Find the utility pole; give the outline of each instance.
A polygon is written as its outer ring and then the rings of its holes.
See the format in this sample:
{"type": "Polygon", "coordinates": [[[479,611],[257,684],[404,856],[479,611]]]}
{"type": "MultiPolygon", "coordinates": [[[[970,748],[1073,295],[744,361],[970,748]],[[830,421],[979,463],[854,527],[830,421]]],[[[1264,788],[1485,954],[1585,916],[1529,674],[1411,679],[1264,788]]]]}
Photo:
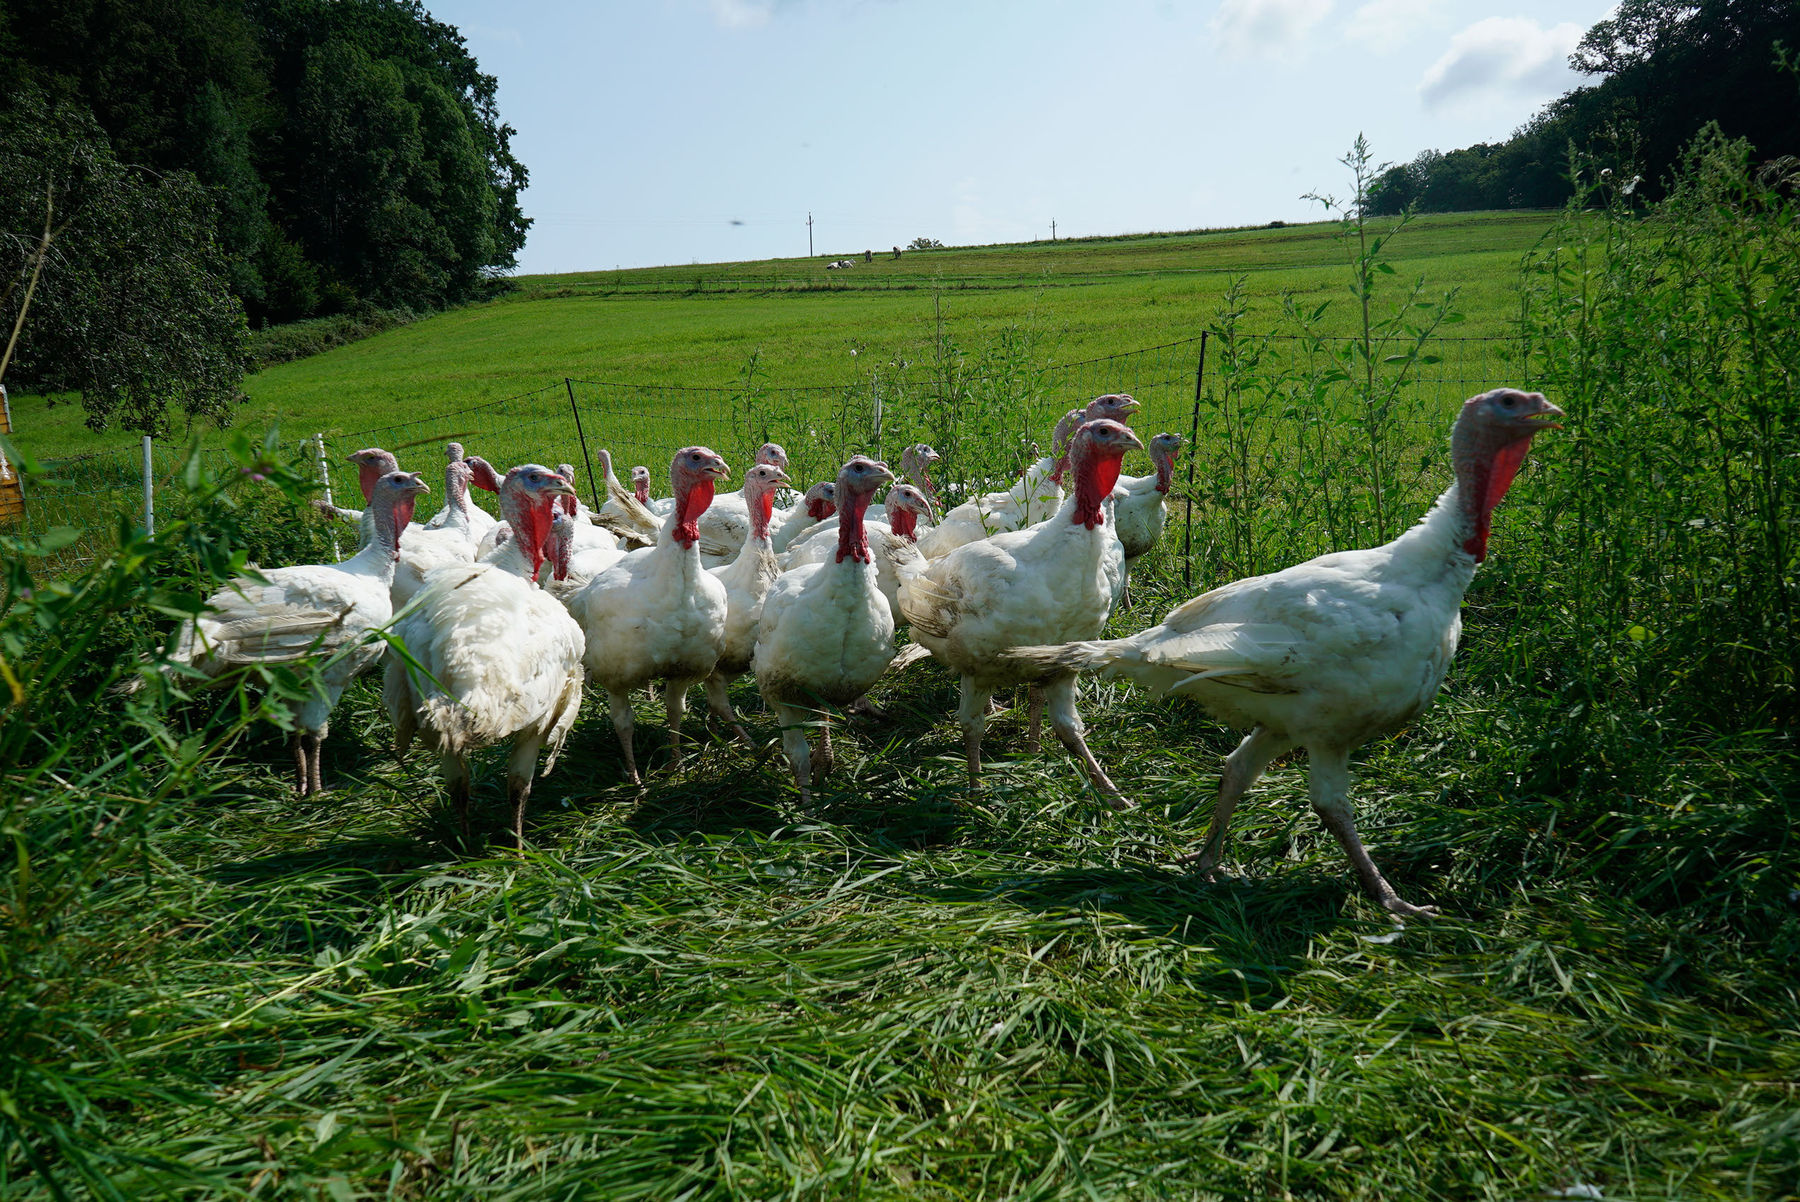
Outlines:
{"type": "Polygon", "coordinates": [[[1056,241],[1056,221],[1053,219],[1051,223],[1052,237],[1052,242],[1056,241]]]}
{"type": "Polygon", "coordinates": [[[808,232],[808,244],[809,248],[808,252],[809,258],[813,257],[813,239],[812,235],[813,217],[809,210],[807,222],[808,232]]]}

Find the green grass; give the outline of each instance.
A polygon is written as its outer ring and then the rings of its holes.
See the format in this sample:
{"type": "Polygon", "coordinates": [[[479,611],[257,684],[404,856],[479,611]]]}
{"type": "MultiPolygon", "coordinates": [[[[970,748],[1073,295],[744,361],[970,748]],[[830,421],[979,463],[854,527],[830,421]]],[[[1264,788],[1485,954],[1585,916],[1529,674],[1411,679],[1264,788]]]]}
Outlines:
{"type": "MultiPolygon", "coordinates": [[[[1240,808],[1217,885],[1170,862],[1203,839],[1220,762],[1236,738],[1195,710],[1091,679],[1080,690],[1092,747],[1139,808],[1111,814],[1061,749],[1026,754],[1019,708],[990,722],[983,789],[965,789],[953,679],[929,664],[878,690],[892,717],[851,723],[815,814],[798,814],[771,723],[745,682],[734,693],[758,746],[720,742],[690,716],[691,762],[669,773],[655,705],[638,708],[643,790],[626,787],[603,701],[590,697],[555,773],[537,783],[519,854],[494,839],[507,819],[498,751],[477,756],[477,841],[462,844],[428,756],[396,762],[377,681],[351,686],[324,749],[327,795],[293,800],[283,732],[258,724],[210,755],[202,741],[248,716],[235,694],[151,711],[106,689],[143,646],[144,611],[93,617],[94,641],[79,644],[62,583],[10,588],[0,612],[0,680],[34,692],[0,712],[0,825],[9,866],[0,931],[0,1197],[618,1198],[1453,1199],[1776,1199],[1800,1197],[1800,923],[1791,630],[1774,618],[1795,588],[1778,539],[1792,512],[1792,403],[1742,383],[1790,357],[1800,325],[1709,269],[1769,245],[1769,275],[1792,279],[1791,221],[1732,221],[1687,242],[1628,224],[1558,230],[1592,260],[1538,277],[1534,359],[1446,358],[1401,392],[1379,453],[1396,520],[1409,523],[1443,484],[1446,401],[1534,369],[1561,383],[1570,428],[1543,436],[1496,519],[1491,555],[1466,598],[1462,648],[1432,709],[1357,757],[1352,798],[1372,853],[1403,896],[1445,910],[1395,933],[1306,808],[1304,757],[1279,762],[1240,808]],[[29,674],[39,646],[70,649],[67,678],[29,674]],[[191,783],[159,803],[156,783],[179,769],[191,783]],[[1637,283],[1693,276],[1716,292],[1637,283]],[[1751,354],[1733,320],[1763,320],[1751,354]]],[[[939,294],[891,289],[727,291],[618,293],[606,279],[445,315],[263,375],[359,392],[350,411],[369,425],[509,395],[463,367],[631,345],[670,376],[580,394],[612,419],[589,437],[666,445],[675,428],[623,406],[650,401],[689,422],[731,394],[677,392],[673,380],[727,383],[755,346],[770,381],[835,380],[841,337],[892,363],[885,304],[933,312],[939,294]]],[[[1333,364],[1286,342],[1261,361],[1214,367],[1192,497],[1194,556],[1183,560],[1179,519],[1133,578],[1139,606],[1111,623],[1135,631],[1199,589],[1370,534],[1366,415],[1333,364]]],[[[1013,339],[947,322],[972,374],[952,392],[982,471],[1005,461],[1018,418],[1120,375],[1153,402],[1144,429],[1192,403],[1185,358],[1152,354],[1050,373],[1038,364],[1154,344],[1148,276],[1109,284],[943,289],[942,304],[1021,305],[1013,339]]],[[[165,535],[278,563],[321,555],[322,529],[282,520],[293,498],[242,483],[235,506],[165,535]]],[[[568,445],[558,390],[399,432],[428,442],[466,425],[501,449],[568,445]]],[[[1283,256],[1303,230],[1083,243],[1082,254],[1283,256]]],[[[868,382],[809,391],[796,420],[861,420],[868,382]]],[[[942,418],[927,380],[897,384],[894,439],[942,418]]],[[[1056,246],[944,253],[1003,275],[1056,246]]],[[[1229,270],[1183,305],[1183,321],[1212,322],[1229,270]]],[[[149,589],[141,566],[101,561],[119,591],[149,589]]],[[[1498,301],[1455,332],[1505,330],[1498,301]]],[[[1315,268],[1319,294],[1342,286],[1343,266],[1315,268]]]]}
{"type": "MultiPolygon", "coordinates": [[[[153,840],[154,879],[104,892],[62,938],[86,962],[54,999],[99,1033],[68,1070],[135,1085],[107,1119],[119,1145],[168,1162],[122,1175],[122,1189],[347,1197],[1530,1198],[1585,1183],[1613,1198],[1781,1198],[1796,1189],[1793,1081],[1800,1069],[1790,957],[1800,925],[1722,924],[1709,906],[1650,905],[1620,885],[1642,874],[1633,854],[1596,851],[1540,797],[1482,797],[1457,779],[1485,700],[1460,680],[1412,732],[1371,748],[1356,785],[1363,826],[1400,890],[1448,911],[1401,934],[1355,890],[1338,851],[1305,812],[1301,763],[1278,767],[1244,808],[1228,855],[1235,882],[1207,886],[1166,861],[1201,838],[1213,772],[1232,738],[1197,714],[1101,683],[1086,690],[1095,748],[1143,805],[1125,816],[1100,807],[1064,754],[1019,755],[1017,712],[990,726],[991,772],[979,797],[967,795],[948,710],[955,684],[929,667],[884,694],[896,715],[841,740],[844,766],[813,819],[796,814],[776,754],[711,742],[681,776],[656,772],[643,792],[624,787],[604,710],[586,715],[555,774],[537,787],[524,856],[460,848],[427,762],[393,763],[375,684],[352,689],[326,748],[331,794],[303,803],[285,795],[279,734],[256,735],[229,758],[219,792],[153,840]]],[[[484,830],[504,823],[499,756],[486,756],[477,801],[484,830]]],[[[738,692],[759,738],[775,733],[743,687],[738,692]]],[[[1146,591],[1153,612],[1171,597],[1166,578],[1146,591]]],[[[639,746],[661,744],[644,706],[639,746]]]]}
{"type": "MultiPolygon", "coordinates": [[[[730,388],[755,353],[765,382],[774,387],[834,387],[866,377],[873,365],[929,365],[940,334],[973,351],[1009,328],[1030,332],[1040,362],[1072,363],[1195,337],[1214,320],[1217,302],[1234,276],[1249,275],[1253,328],[1273,328],[1284,290],[1310,305],[1332,299],[1338,333],[1349,334],[1350,304],[1343,290],[1344,252],[1329,222],[1278,229],[1077,241],[921,252],[829,273],[822,259],[521,278],[516,295],[427,319],[312,357],[272,367],[248,378],[235,425],[259,431],[274,423],[295,436],[382,427],[532,391],[569,377],[654,388],[677,386],[730,388]]],[[[1394,243],[1392,261],[1401,279],[1426,274],[1436,290],[1459,287],[1463,337],[1504,337],[1517,317],[1517,263],[1552,225],[1551,213],[1494,213],[1422,217],[1394,243]]],[[[14,396],[15,430],[20,444],[43,458],[129,446],[131,436],[85,430],[79,405],[14,396]]],[[[185,432],[216,444],[215,431],[185,432]]]]}

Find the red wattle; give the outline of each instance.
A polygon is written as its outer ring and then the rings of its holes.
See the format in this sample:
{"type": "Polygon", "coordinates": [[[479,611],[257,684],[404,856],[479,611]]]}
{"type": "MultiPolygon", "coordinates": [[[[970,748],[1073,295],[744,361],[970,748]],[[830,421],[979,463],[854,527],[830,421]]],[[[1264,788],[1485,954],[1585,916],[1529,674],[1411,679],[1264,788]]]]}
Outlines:
{"type": "Polygon", "coordinates": [[[710,505],[714,497],[715,488],[711,477],[704,477],[687,488],[678,499],[679,519],[672,533],[673,539],[685,548],[691,549],[698,540],[697,522],[699,517],[710,505]]]}
{"type": "Polygon", "coordinates": [[[409,495],[397,502],[394,508],[396,539],[412,521],[415,510],[415,500],[413,496],[409,495]]]}
{"type": "Polygon", "coordinates": [[[1098,462],[1095,469],[1101,497],[1109,496],[1114,488],[1121,473],[1122,455],[1103,459],[1098,462]]]}
{"type": "Polygon", "coordinates": [[[370,502],[372,498],[374,486],[382,474],[378,465],[366,463],[359,465],[359,486],[366,504],[370,502]]]}
{"type": "Polygon", "coordinates": [[[1494,453],[1490,461],[1476,469],[1475,480],[1474,532],[1462,547],[1479,563],[1484,561],[1491,527],[1491,513],[1507,493],[1528,452],[1530,439],[1524,438],[1508,444],[1494,453]]]}
{"type": "Polygon", "coordinates": [[[847,555],[857,562],[870,563],[872,558],[864,527],[864,516],[872,498],[867,493],[859,495],[853,494],[840,511],[839,526],[839,545],[834,562],[842,562],[847,555]]]}

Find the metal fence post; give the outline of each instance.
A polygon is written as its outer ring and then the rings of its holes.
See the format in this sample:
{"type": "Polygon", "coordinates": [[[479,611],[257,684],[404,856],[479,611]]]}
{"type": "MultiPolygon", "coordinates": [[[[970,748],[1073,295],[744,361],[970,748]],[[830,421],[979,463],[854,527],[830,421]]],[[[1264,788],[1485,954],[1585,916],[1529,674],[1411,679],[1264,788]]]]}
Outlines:
{"type": "MultiPolygon", "coordinates": [[[[328,469],[328,464],[322,432],[317,432],[315,436],[318,466],[324,490],[324,501],[329,506],[334,506],[331,482],[328,469]]],[[[338,523],[333,519],[330,535],[334,558],[342,559],[336,527],[338,523]]]]}
{"type": "Polygon", "coordinates": [[[154,467],[153,462],[152,437],[146,433],[142,438],[143,505],[146,530],[148,536],[154,537],[153,473],[154,467]]]}
{"type": "Polygon", "coordinates": [[[565,385],[581,444],[585,466],[590,482],[590,493],[595,513],[603,507],[598,494],[598,488],[581,421],[578,406],[570,378],[565,377],[565,385]]]}
{"type": "Polygon", "coordinates": [[[1193,509],[1195,502],[1193,491],[1199,417],[1201,404],[1208,331],[1202,330],[1198,362],[1196,370],[1194,399],[1189,440],[1183,553],[1184,561],[1184,586],[1192,588],[1191,530],[1193,509]]]}

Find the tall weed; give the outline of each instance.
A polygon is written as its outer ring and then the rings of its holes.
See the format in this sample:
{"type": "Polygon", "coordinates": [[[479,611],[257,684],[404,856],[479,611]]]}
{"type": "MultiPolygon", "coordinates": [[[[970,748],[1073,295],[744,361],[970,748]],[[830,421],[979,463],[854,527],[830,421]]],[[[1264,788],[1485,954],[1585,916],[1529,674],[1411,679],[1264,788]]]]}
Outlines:
{"type": "MultiPolygon", "coordinates": [[[[199,801],[236,783],[219,758],[259,718],[286,725],[286,705],[317,687],[308,670],[271,669],[254,672],[256,691],[237,688],[170,709],[188,696],[155,672],[166,651],[169,624],[197,613],[204,595],[246,566],[246,539],[272,488],[291,504],[312,488],[306,463],[280,463],[272,437],[260,448],[238,436],[226,479],[208,479],[195,452],[183,472],[185,503],[153,539],[127,517],[118,520],[115,545],[77,576],[53,576],[36,570],[75,534],[63,528],[34,539],[0,535],[6,563],[0,610],[0,857],[0,1047],[0,1184],[27,1170],[51,1185],[80,1183],[99,1196],[120,1196],[113,1176],[130,1164],[149,1164],[143,1152],[121,1158],[107,1134],[114,1118],[147,1099],[191,1107],[205,1100],[133,1071],[115,1047],[114,1036],[134,1025],[114,985],[157,941],[144,938],[140,906],[169,866],[156,846],[156,833],[199,801]],[[156,686],[125,693],[141,676],[156,686]]],[[[38,465],[17,458],[28,479],[38,465]]]]}

